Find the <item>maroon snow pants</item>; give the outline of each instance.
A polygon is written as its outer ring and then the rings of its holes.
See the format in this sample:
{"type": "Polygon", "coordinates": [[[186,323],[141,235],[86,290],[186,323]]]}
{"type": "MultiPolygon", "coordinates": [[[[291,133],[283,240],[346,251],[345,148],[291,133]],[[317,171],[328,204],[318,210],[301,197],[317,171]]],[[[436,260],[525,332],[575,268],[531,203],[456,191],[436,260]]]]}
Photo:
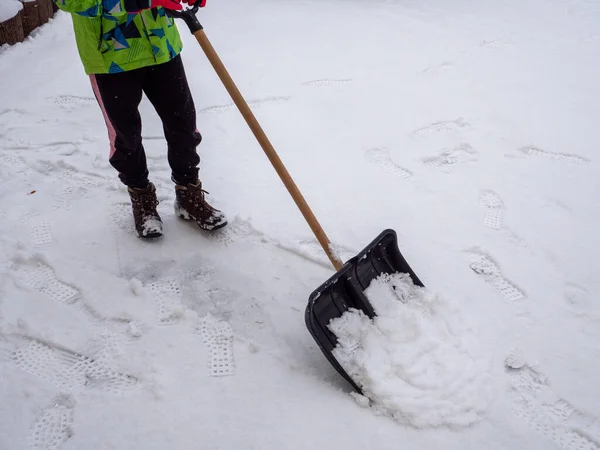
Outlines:
{"type": "Polygon", "coordinates": [[[141,134],[142,127],[141,118],[138,108],[144,93],[153,106],[162,121],[164,135],[167,143],[167,154],[172,180],[178,184],[195,183],[198,177],[198,166],[200,159],[196,149],[202,138],[196,127],[196,112],[180,54],[169,62],[161,64],[119,73],[90,75],[91,84],[107,125],[110,143],[109,162],[118,171],[120,180],[129,187],[143,188],[147,186],[149,174],[141,134]]]}

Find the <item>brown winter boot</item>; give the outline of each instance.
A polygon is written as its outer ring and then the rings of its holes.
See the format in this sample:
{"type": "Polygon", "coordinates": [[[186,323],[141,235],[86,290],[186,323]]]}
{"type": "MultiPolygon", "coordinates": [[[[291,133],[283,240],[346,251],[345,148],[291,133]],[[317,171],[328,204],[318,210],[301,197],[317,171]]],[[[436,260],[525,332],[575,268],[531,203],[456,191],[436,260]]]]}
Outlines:
{"type": "Polygon", "coordinates": [[[186,220],[195,220],[199,227],[208,231],[213,231],[224,227],[227,223],[225,216],[222,212],[216,209],[206,202],[204,194],[207,192],[202,189],[202,183],[198,179],[195,184],[181,185],[176,184],[175,189],[176,193],[175,208],[175,214],[186,220]]]}
{"type": "Polygon", "coordinates": [[[156,208],[159,203],[156,194],[155,186],[150,182],[148,187],[143,189],[137,188],[127,188],[131,199],[135,226],[137,233],[139,237],[148,239],[161,237],[163,235],[162,228],[162,220],[156,208]]]}

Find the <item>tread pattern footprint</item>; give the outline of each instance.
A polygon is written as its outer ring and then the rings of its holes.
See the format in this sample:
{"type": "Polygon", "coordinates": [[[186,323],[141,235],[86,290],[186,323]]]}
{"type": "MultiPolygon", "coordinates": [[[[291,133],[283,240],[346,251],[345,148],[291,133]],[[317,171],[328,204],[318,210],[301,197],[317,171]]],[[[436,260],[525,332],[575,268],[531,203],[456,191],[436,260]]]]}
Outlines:
{"type": "Polygon", "coordinates": [[[118,202],[111,205],[109,213],[108,213],[111,218],[115,230],[121,231],[128,235],[135,236],[135,231],[134,222],[133,220],[131,203],[123,202],[118,202]]]}
{"type": "Polygon", "coordinates": [[[443,152],[437,156],[433,157],[423,158],[422,160],[425,165],[432,167],[444,167],[478,160],[478,152],[472,148],[470,144],[463,143],[454,148],[443,152]]]}
{"type": "Polygon", "coordinates": [[[41,174],[51,176],[52,178],[61,180],[62,191],[56,197],[54,203],[55,210],[70,206],[70,201],[96,193],[99,188],[107,184],[107,180],[101,176],[85,173],[70,165],[61,160],[55,161],[37,161],[32,167],[41,174]]]}
{"type": "Polygon", "coordinates": [[[480,200],[480,205],[486,209],[486,214],[484,220],[484,226],[497,230],[500,230],[502,226],[502,220],[504,205],[500,197],[494,192],[490,190],[486,190],[481,193],[480,200]]]}
{"type": "Polygon", "coordinates": [[[27,224],[30,229],[30,233],[32,242],[35,246],[40,246],[52,243],[53,241],[52,227],[48,219],[40,215],[35,214],[24,218],[27,224]]]}
{"type": "Polygon", "coordinates": [[[460,118],[450,121],[442,121],[436,122],[422,128],[413,131],[412,134],[415,136],[422,137],[431,135],[436,133],[443,132],[453,132],[461,130],[470,128],[470,124],[462,118],[460,118]]]}
{"type": "Polygon", "coordinates": [[[401,179],[409,178],[412,174],[408,171],[404,169],[394,162],[391,157],[389,149],[385,148],[373,148],[366,151],[366,155],[369,161],[380,166],[384,169],[392,173],[401,179]]]}
{"type": "Polygon", "coordinates": [[[37,291],[54,301],[60,304],[68,304],[73,303],[79,299],[80,295],[79,291],[73,287],[59,280],[55,275],[54,270],[50,267],[42,263],[38,263],[34,266],[20,268],[18,272],[19,277],[28,285],[37,291]]]}
{"type": "Polygon", "coordinates": [[[497,264],[489,257],[485,255],[477,255],[470,264],[470,268],[479,275],[490,285],[502,294],[507,300],[516,301],[525,298],[525,294],[522,292],[504,277],[497,264]]]}
{"type": "Polygon", "coordinates": [[[64,394],[55,397],[47,407],[42,412],[34,424],[29,435],[29,444],[32,449],[38,450],[56,450],[73,435],[72,427],[74,416],[75,400],[69,395],[64,394]]]}
{"type": "Polygon", "coordinates": [[[337,84],[347,84],[353,81],[352,79],[319,79],[315,80],[311,80],[303,83],[303,85],[312,86],[325,86],[337,84]]]}
{"type": "Polygon", "coordinates": [[[267,236],[262,232],[253,227],[253,226],[249,221],[235,216],[230,222],[228,226],[224,228],[218,233],[214,235],[216,241],[225,246],[229,245],[241,239],[253,238],[263,240],[268,240],[267,236]]]}
{"type": "Polygon", "coordinates": [[[529,156],[539,157],[554,160],[560,160],[565,162],[578,164],[585,163],[589,163],[590,160],[576,155],[550,152],[533,146],[529,146],[518,149],[526,155],[529,156]]]}
{"type": "Polygon", "coordinates": [[[85,389],[117,394],[122,394],[138,385],[139,381],[136,377],[116,371],[99,361],[83,355],[63,349],[57,348],[36,340],[32,341],[9,353],[9,357],[16,365],[24,371],[39,377],[50,383],[58,388],[73,392],[85,389]]]}
{"type": "Polygon", "coordinates": [[[235,375],[235,363],[233,351],[233,332],[229,323],[225,321],[220,321],[209,313],[200,319],[196,327],[196,333],[200,335],[202,340],[209,350],[210,354],[208,365],[209,375],[215,377],[235,375]]]}
{"type": "Polygon", "coordinates": [[[157,304],[157,319],[159,324],[166,325],[177,323],[183,313],[181,299],[181,290],[178,281],[173,278],[165,278],[149,284],[149,288],[157,304]]]}
{"type": "MultiPolygon", "coordinates": [[[[257,107],[263,104],[268,103],[277,103],[289,101],[292,98],[288,96],[270,96],[272,97],[259,98],[261,99],[248,100],[247,103],[250,107],[257,107]]],[[[216,113],[228,111],[236,108],[236,105],[234,103],[230,103],[230,104],[210,106],[199,110],[199,113],[216,113]]]]}
{"type": "Polygon", "coordinates": [[[27,167],[27,164],[24,159],[18,156],[15,156],[11,154],[4,153],[0,153],[0,166],[3,169],[13,169],[17,172],[22,172],[25,167],[27,167]]]}
{"type": "Polygon", "coordinates": [[[88,97],[69,95],[61,95],[51,98],[51,102],[61,105],[83,105],[92,104],[97,101],[92,97],[88,97]]]}
{"type": "Polygon", "coordinates": [[[447,70],[454,67],[454,63],[446,61],[436,65],[430,66],[422,70],[421,73],[426,74],[437,74],[443,70],[447,70]]]}
{"type": "Polygon", "coordinates": [[[551,439],[564,450],[600,450],[600,442],[592,435],[597,434],[600,428],[596,419],[578,410],[567,401],[557,396],[549,386],[547,378],[541,373],[524,363],[515,366],[509,357],[505,362],[506,370],[511,380],[511,393],[515,414],[526,422],[532,428],[551,439]]]}

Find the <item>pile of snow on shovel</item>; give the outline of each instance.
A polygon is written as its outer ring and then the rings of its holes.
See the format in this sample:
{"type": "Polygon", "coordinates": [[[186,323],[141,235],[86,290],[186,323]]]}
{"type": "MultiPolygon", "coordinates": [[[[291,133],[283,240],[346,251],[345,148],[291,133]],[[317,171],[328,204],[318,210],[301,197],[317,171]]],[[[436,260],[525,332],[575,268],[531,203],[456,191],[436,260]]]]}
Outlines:
{"type": "Polygon", "coordinates": [[[470,425],[483,418],[491,403],[490,376],[490,361],[482,355],[473,336],[461,319],[460,312],[440,296],[431,294],[425,289],[415,285],[407,274],[383,274],[374,280],[365,292],[377,315],[371,320],[361,311],[352,309],[330,322],[330,329],[338,338],[338,345],[332,353],[363,392],[364,396],[354,395],[362,406],[369,406],[401,423],[421,428],[444,426],[457,427],[470,425]]]}

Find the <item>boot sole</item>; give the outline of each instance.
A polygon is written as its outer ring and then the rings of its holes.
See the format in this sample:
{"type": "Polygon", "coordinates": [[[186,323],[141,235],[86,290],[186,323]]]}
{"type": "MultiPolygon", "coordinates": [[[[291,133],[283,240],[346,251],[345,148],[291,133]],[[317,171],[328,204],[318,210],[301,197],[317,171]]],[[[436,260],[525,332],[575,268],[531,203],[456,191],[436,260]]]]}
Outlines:
{"type": "Polygon", "coordinates": [[[196,220],[186,211],[180,207],[176,203],[174,206],[175,214],[183,220],[190,221],[194,220],[200,229],[207,231],[215,231],[220,229],[226,226],[229,223],[226,221],[216,226],[209,228],[203,226],[200,222],[196,220]]]}
{"type": "Polygon", "coordinates": [[[136,231],[136,236],[137,234],[138,238],[145,240],[151,240],[163,237],[164,233],[162,232],[156,232],[150,233],[146,235],[141,234],[136,231]]]}
{"type": "Polygon", "coordinates": [[[163,237],[163,234],[161,233],[151,233],[153,234],[143,235],[138,235],[139,238],[145,240],[152,240],[157,239],[163,237]]]}

